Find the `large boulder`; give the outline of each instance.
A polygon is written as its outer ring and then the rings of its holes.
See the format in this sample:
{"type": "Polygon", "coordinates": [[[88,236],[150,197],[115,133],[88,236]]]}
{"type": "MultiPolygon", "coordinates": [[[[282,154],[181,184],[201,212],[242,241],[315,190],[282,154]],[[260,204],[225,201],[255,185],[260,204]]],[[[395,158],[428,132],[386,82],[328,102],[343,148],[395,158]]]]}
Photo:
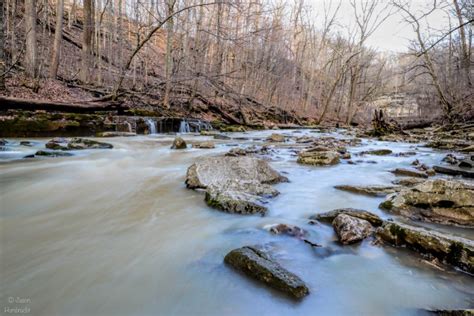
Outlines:
{"type": "Polygon", "coordinates": [[[386,200],[379,207],[394,213],[415,220],[419,220],[444,224],[466,226],[474,227],[474,185],[454,180],[437,179],[435,180],[428,180],[411,188],[407,188],[397,193],[388,196],[386,200]]]}
{"type": "Polygon", "coordinates": [[[223,157],[210,157],[204,158],[190,166],[188,169],[185,182],[188,188],[193,189],[206,189],[206,195],[205,200],[209,206],[229,213],[248,214],[258,213],[265,214],[267,209],[263,204],[267,198],[275,196],[280,192],[268,185],[288,180],[268,165],[267,161],[249,157],[233,157],[225,156],[223,157]]]}
{"type": "Polygon", "coordinates": [[[391,245],[407,247],[424,255],[428,255],[437,258],[443,262],[454,266],[471,274],[474,274],[474,241],[421,228],[393,222],[385,222],[382,226],[377,229],[376,234],[378,238],[391,245]]]}
{"type": "Polygon", "coordinates": [[[301,164],[314,165],[333,165],[338,164],[340,160],[338,152],[330,151],[303,151],[298,154],[297,162],[301,164]]]}
{"type": "Polygon", "coordinates": [[[241,248],[235,249],[230,252],[225,256],[224,261],[225,263],[242,272],[248,276],[257,280],[296,299],[300,299],[309,294],[309,290],[305,283],[296,275],[287,270],[271,258],[268,254],[263,251],[250,246],[246,246],[241,248]]]}
{"type": "Polygon", "coordinates": [[[187,147],[187,145],[183,138],[179,137],[176,137],[173,142],[171,149],[186,149],[187,147]]]}
{"type": "Polygon", "coordinates": [[[185,182],[188,188],[192,189],[201,188],[205,189],[212,184],[219,186],[224,184],[230,180],[245,181],[256,181],[260,183],[271,184],[288,181],[286,177],[282,176],[265,161],[260,159],[249,157],[236,157],[209,157],[203,158],[189,167],[187,173],[185,182]]]}
{"type": "Polygon", "coordinates": [[[355,243],[360,241],[366,238],[372,233],[373,229],[372,225],[367,221],[356,217],[352,217],[348,215],[343,214],[339,214],[334,220],[332,224],[337,235],[341,243],[345,245],[355,243]]]}
{"type": "Polygon", "coordinates": [[[334,188],[341,190],[359,194],[362,194],[372,196],[385,196],[392,193],[397,192],[401,190],[401,186],[392,186],[376,185],[366,186],[346,185],[338,185],[334,188]]]}
{"type": "Polygon", "coordinates": [[[372,224],[374,226],[378,226],[382,225],[383,221],[379,216],[368,211],[350,208],[343,208],[341,209],[337,209],[324,213],[316,214],[310,217],[310,220],[314,221],[315,220],[328,223],[332,223],[337,216],[341,214],[347,215],[353,217],[365,220],[372,224]]]}

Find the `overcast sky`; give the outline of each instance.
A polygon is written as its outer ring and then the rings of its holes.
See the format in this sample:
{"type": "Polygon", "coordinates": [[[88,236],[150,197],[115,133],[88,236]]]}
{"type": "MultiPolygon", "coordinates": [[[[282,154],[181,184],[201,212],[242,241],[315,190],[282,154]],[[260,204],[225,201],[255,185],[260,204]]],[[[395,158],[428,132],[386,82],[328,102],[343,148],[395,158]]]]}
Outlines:
{"type": "MultiPolygon", "coordinates": [[[[415,39],[415,34],[410,25],[403,21],[403,17],[402,13],[398,12],[389,17],[372,35],[368,40],[366,44],[380,51],[392,51],[396,52],[405,51],[409,44],[409,40],[415,39]]],[[[355,19],[354,12],[349,0],[342,0],[341,6],[339,12],[339,23],[344,24],[355,23],[355,19]]],[[[431,28],[442,29],[448,25],[448,21],[446,17],[446,13],[441,10],[436,10],[424,21],[429,24],[431,28]]],[[[323,16],[324,8],[324,3],[332,5],[333,9],[335,9],[340,0],[305,0],[305,3],[313,7],[314,11],[317,15],[316,21],[322,21],[319,17],[323,16]]],[[[418,13],[425,12],[432,6],[434,0],[413,0],[409,2],[411,10],[418,13]]],[[[356,0],[359,2],[368,0],[356,0]]]]}

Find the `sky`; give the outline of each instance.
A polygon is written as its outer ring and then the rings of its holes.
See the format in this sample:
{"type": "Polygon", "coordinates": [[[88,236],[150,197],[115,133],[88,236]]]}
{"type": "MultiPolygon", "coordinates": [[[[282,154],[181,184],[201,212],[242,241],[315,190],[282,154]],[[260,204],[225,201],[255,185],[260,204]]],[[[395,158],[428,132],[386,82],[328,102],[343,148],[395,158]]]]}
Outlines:
{"type": "MultiPolygon", "coordinates": [[[[367,45],[380,51],[402,52],[407,50],[410,40],[415,39],[415,34],[411,26],[403,21],[403,14],[400,12],[396,12],[387,19],[367,40],[367,45]]],[[[338,14],[339,18],[339,23],[346,25],[355,23],[355,18],[353,9],[350,4],[350,0],[305,0],[305,4],[311,6],[316,16],[316,23],[321,20],[325,6],[330,4],[334,10],[340,1],[342,1],[338,14]]],[[[445,11],[437,10],[428,16],[424,22],[425,28],[428,24],[432,29],[440,29],[447,28],[448,22],[445,11]]],[[[425,12],[433,5],[433,0],[413,0],[409,2],[411,12],[417,12],[419,16],[421,12],[425,12]]],[[[355,0],[359,3],[362,1],[371,1],[369,0],[355,0]]],[[[322,27],[323,22],[320,22],[322,27]]]]}

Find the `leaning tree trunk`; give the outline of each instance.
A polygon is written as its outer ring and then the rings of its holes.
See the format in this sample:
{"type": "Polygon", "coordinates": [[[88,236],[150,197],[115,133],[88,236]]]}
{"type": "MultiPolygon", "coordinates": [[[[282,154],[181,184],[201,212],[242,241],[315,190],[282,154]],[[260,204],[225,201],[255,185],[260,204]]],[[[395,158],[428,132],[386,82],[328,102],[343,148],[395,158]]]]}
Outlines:
{"type": "Polygon", "coordinates": [[[53,50],[50,68],[50,74],[49,72],[50,78],[55,79],[57,76],[60,58],[61,52],[62,29],[63,23],[64,0],[57,0],[56,17],[56,26],[53,46],[53,50]]]}

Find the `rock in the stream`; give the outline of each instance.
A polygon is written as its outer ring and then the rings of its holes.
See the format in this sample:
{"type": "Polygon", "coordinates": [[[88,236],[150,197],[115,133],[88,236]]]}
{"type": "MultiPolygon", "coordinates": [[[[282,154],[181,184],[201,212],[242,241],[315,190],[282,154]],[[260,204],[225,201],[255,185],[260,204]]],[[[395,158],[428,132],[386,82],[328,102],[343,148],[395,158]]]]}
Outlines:
{"type": "Polygon", "coordinates": [[[208,205],[214,208],[230,213],[243,214],[252,214],[259,213],[263,215],[266,213],[267,209],[263,204],[264,202],[263,198],[268,198],[273,197],[279,194],[278,191],[267,184],[263,184],[256,181],[242,181],[230,180],[222,184],[208,186],[206,191],[205,200],[208,205]]]}
{"type": "Polygon", "coordinates": [[[254,247],[246,246],[241,248],[235,249],[230,252],[225,256],[224,261],[227,264],[249,276],[262,282],[271,287],[295,298],[300,299],[309,294],[309,290],[305,283],[297,276],[284,268],[278,263],[271,258],[268,254],[254,247]]]}
{"type": "Polygon", "coordinates": [[[231,138],[232,137],[222,134],[216,134],[212,137],[215,139],[222,140],[230,140],[231,138]]]}
{"type": "Polygon", "coordinates": [[[437,179],[435,180],[428,180],[411,188],[406,188],[397,193],[390,195],[379,207],[394,213],[415,220],[419,220],[444,224],[466,226],[474,227],[474,185],[454,180],[437,179]]]}
{"type": "Polygon", "coordinates": [[[474,145],[468,145],[470,146],[463,147],[463,148],[458,151],[462,152],[474,152],[474,145]]]}
{"type": "Polygon", "coordinates": [[[113,148],[113,145],[104,142],[100,142],[88,139],[82,138],[72,138],[68,143],[67,148],[73,150],[94,149],[109,149],[113,148]]]}
{"type": "Polygon", "coordinates": [[[21,141],[20,144],[22,146],[31,147],[34,145],[29,141],[21,141]]]}
{"type": "Polygon", "coordinates": [[[474,309],[457,309],[447,310],[439,309],[437,310],[428,310],[427,312],[433,315],[444,316],[474,316],[474,309]]]}
{"type": "Polygon", "coordinates": [[[392,222],[385,222],[376,232],[377,237],[390,244],[396,246],[403,246],[416,251],[422,254],[431,256],[437,258],[443,262],[449,264],[472,274],[474,273],[474,241],[463,238],[408,225],[392,222]]]}
{"type": "Polygon", "coordinates": [[[353,217],[365,220],[372,224],[374,226],[378,226],[382,225],[383,221],[380,217],[370,212],[364,210],[360,210],[351,208],[344,208],[340,209],[336,209],[328,212],[312,215],[309,220],[315,220],[328,223],[332,223],[337,216],[341,214],[347,215],[353,217]]]}
{"type": "Polygon", "coordinates": [[[72,154],[67,152],[61,151],[48,151],[40,150],[35,153],[35,156],[39,156],[54,157],[62,157],[73,156],[72,154]]]}
{"type": "Polygon", "coordinates": [[[272,142],[283,142],[285,141],[285,137],[283,135],[274,133],[270,135],[267,139],[267,141],[272,142]]]}
{"type": "Polygon", "coordinates": [[[433,169],[438,173],[456,176],[460,176],[468,178],[474,178],[474,169],[472,168],[463,168],[455,166],[434,166],[433,169]]]}
{"type": "Polygon", "coordinates": [[[137,136],[137,134],[133,132],[127,132],[113,131],[109,131],[107,132],[103,132],[98,134],[97,136],[100,137],[128,137],[137,136]]]}
{"type": "Polygon", "coordinates": [[[392,183],[397,185],[410,187],[422,183],[427,180],[420,178],[410,177],[408,178],[403,178],[392,181],[392,183]]]}
{"type": "Polygon", "coordinates": [[[345,245],[355,243],[360,241],[366,238],[372,233],[373,229],[372,225],[368,221],[355,217],[350,216],[345,214],[340,214],[333,220],[332,224],[340,242],[345,245]]]}
{"type": "Polygon", "coordinates": [[[294,225],[284,224],[273,224],[275,225],[265,226],[264,228],[269,230],[271,233],[276,234],[283,234],[298,238],[298,239],[302,239],[308,235],[307,231],[299,227],[294,225]]]}
{"type": "Polygon", "coordinates": [[[171,149],[186,149],[187,147],[187,145],[183,138],[179,137],[176,137],[173,142],[171,149]]]}
{"type": "Polygon", "coordinates": [[[193,144],[193,148],[207,149],[211,149],[215,148],[215,144],[214,143],[209,141],[204,141],[206,142],[202,142],[195,144],[193,144]]]}
{"type": "Polygon", "coordinates": [[[401,190],[401,186],[390,186],[376,185],[366,186],[344,185],[336,185],[335,188],[340,190],[352,192],[352,193],[363,194],[373,196],[385,196],[392,193],[397,192],[401,190]]]}
{"type": "Polygon", "coordinates": [[[391,171],[393,174],[403,176],[415,177],[424,178],[428,178],[428,174],[427,173],[415,170],[402,168],[398,168],[396,169],[391,171]]]}
{"type": "Polygon", "coordinates": [[[63,138],[54,138],[44,145],[46,148],[56,150],[73,150],[96,149],[109,149],[113,148],[113,145],[104,142],[100,142],[93,140],[82,138],[73,138],[69,141],[63,138]]]}
{"type": "Polygon", "coordinates": [[[262,205],[265,199],[277,195],[278,191],[272,188],[269,184],[274,184],[279,182],[288,181],[288,179],[277,172],[265,161],[260,159],[248,157],[209,157],[203,158],[189,167],[187,173],[185,182],[188,188],[193,189],[203,188],[207,190],[205,199],[209,206],[228,212],[243,214],[259,213],[264,214],[268,208],[262,205]]]}
{"type": "Polygon", "coordinates": [[[186,183],[187,187],[191,189],[202,188],[204,189],[213,184],[218,186],[226,183],[230,180],[247,181],[255,181],[267,184],[274,184],[289,181],[286,177],[282,176],[265,161],[260,159],[249,157],[206,157],[201,159],[189,167],[187,172],[186,183]]]}
{"type": "Polygon", "coordinates": [[[4,146],[7,145],[8,141],[4,139],[0,139],[0,146],[4,146]]]}
{"type": "Polygon", "coordinates": [[[340,160],[339,157],[339,153],[332,151],[303,151],[298,154],[297,162],[301,164],[314,165],[333,165],[338,164],[340,160]]]}
{"type": "Polygon", "coordinates": [[[376,155],[381,156],[388,155],[392,154],[392,150],[388,149],[376,149],[378,150],[374,150],[364,151],[360,153],[363,154],[376,155]]]}
{"type": "Polygon", "coordinates": [[[53,138],[52,140],[48,141],[45,145],[46,148],[56,150],[67,150],[67,140],[63,138],[53,138]]]}

